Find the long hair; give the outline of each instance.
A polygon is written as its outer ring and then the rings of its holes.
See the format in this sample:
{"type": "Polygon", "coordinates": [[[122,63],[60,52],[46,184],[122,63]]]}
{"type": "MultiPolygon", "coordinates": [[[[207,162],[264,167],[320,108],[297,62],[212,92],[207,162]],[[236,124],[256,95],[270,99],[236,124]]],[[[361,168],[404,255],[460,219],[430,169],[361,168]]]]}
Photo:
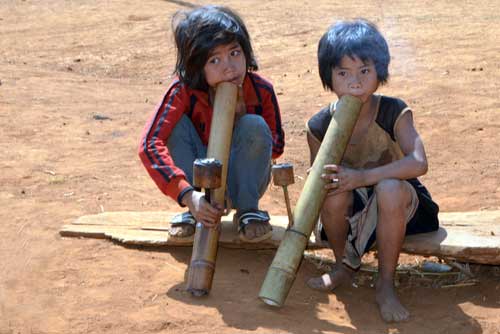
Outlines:
{"type": "Polygon", "coordinates": [[[233,11],[226,7],[210,5],[196,8],[190,11],[181,11],[176,13],[172,19],[172,23],[177,51],[177,59],[174,72],[179,76],[180,80],[192,89],[208,90],[208,86],[203,69],[208,59],[211,50],[220,45],[225,45],[234,42],[238,42],[241,46],[246,59],[246,71],[255,71],[259,68],[255,59],[248,32],[241,18],[233,11]]]}

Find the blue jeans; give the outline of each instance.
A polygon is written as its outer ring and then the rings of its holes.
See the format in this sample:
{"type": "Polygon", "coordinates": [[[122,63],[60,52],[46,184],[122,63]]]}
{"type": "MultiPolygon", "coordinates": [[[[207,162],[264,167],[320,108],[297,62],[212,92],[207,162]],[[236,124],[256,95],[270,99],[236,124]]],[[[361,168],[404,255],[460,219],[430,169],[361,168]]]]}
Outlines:
{"type": "MultiPolygon", "coordinates": [[[[227,193],[235,209],[242,211],[258,209],[258,201],[265,191],[270,181],[272,146],[272,137],[269,127],[262,117],[257,115],[247,114],[239,118],[234,127],[229,158],[227,185],[227,193]]],[[[167,142],[167,146],[176,165],[184,171],[188,180],[192,185],[193,179],[193,161],[198,158],[206,158],[208,148],[203,144],[190,119],[184,115],[177,124],[167,142]]]]}

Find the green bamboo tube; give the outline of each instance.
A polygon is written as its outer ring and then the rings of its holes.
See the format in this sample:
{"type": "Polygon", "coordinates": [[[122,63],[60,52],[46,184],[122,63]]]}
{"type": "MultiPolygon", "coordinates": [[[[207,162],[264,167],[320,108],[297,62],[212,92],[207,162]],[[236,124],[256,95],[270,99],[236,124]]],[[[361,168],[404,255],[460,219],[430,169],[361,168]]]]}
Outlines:
{"type": "MultiPolygon", "coordinates": [[[[222,164],[221,187],[210,191],[211,204],[224,205],[229,156],[235,115],[238,91],[238,86],[228,82],[222,82],[217,87],[215,97],[208,148],[207,149],[207,158],[213,158],[219,160],[222,164]]],[[[214,272],[215,274],[215,267],[220,229],[219,225],[215,228],[208,228],[198,222],[196,226],[191,260],[188,275],[187,289],[194,296],[202,296],[210,293],[214,272]]]]}
{"type": "Polygon", "coordinates": [[[268,305],[279,307],[283,305],[295,278],[311,233],[316,223],[327,192],[324,188],[326,181],[320,177],[324,172],[323,167],[328,164],[339,164],[347,147],[353,130],[360,113],[362,102],[357,98],[350,96],[343,96],[337,104],[336,109],[306,181],[295,208],[293,218],[294,223],[292,227],[287,229],[265,278],[258,297],[268,305]]]}

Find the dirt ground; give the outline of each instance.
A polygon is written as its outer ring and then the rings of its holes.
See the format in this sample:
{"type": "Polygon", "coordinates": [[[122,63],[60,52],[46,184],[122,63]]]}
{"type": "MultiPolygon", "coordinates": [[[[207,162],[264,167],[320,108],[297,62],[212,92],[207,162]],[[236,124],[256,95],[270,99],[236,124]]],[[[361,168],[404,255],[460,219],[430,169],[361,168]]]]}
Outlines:
{"type": "MultiPolygon", "coordinates": [[[[136,154],[138,138],[147,117],[161,97],[170,80],[175,58],[169,19],[174,12],[206,1],[116,0],[4,0],[0,2],[0,144],[2,148],[0,167],[0,333],[431,333],[500,333],[500,280],[495,267],[478,268],[479,285],[448,289],[402,285],[398,289],[402,300],[412,314],[410,322],[391,326],[382,322],[376,309],[372,287],[342,288],[335,294],[323,294],[308,290],[304,280],[319,272],[312,263],[304,261],[284,309],[276,310],[263,305],[256,297],[274,252],[220,249],[212,294],[206,299],[193,299],[184,290],[185,273],[191,253],[191,248],[154,249],[124,247],[105,240],[60,238],[58,229],[80,216],[105,211],[150,211],[176,209],[176,204],[162,195],[147,175],[136,154]]],[[[273,82],[279,98],[287,144],[283,160],[294,164],[298,182],[290,188],[293,205],[300,193],[308,164],[304,122],[334,97],[321,89],[315,56],[318,39],[333,21],[344,18],[365,17],[377,23],[388,40],[392,54],[390,82],[379,91],[402,98],[414,109],[416,125],[425,142],[430,169],[423,179],[443,211],[500,210],[500,99],[500,51],[498,36],[500,21],[497,1],[335,1],[331,0],[273,1],[223,1],[243,15],[249,29],[262,73],[273,82]]],[[[262,207],[274,214],[286,214],[281,190],[272,186],[262,200],[262,207]]],[[[414,257],[404,256],[403,261],[415,261],[414,257]]]]}

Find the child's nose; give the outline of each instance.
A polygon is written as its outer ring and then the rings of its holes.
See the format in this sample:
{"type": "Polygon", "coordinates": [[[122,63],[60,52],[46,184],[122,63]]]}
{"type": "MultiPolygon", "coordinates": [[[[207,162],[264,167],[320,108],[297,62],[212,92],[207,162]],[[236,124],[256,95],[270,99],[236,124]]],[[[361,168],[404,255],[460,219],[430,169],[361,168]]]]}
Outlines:
{"type": "Polygon", "coordinates": [[[225,66],[226,70],[234,70],[235,66],[234,62],[230,59],[227,59],[225,63],[225,66]]]}
{"type": "Polygon", "coordinates": [[[234,73],[236,69],[236,65],[234,61],[228,60],[225,62],[224,71],[225,73],[229,75],[233,74],[234,73]]]}
{"type": "Polygon", "coordinates": [[[359,76],[358,75],[354,75],[350,77],[352,78],[351,79],[349,83],[349,87],[354,88],[360,88],[361,86],[361,81],[359,76]]]}

